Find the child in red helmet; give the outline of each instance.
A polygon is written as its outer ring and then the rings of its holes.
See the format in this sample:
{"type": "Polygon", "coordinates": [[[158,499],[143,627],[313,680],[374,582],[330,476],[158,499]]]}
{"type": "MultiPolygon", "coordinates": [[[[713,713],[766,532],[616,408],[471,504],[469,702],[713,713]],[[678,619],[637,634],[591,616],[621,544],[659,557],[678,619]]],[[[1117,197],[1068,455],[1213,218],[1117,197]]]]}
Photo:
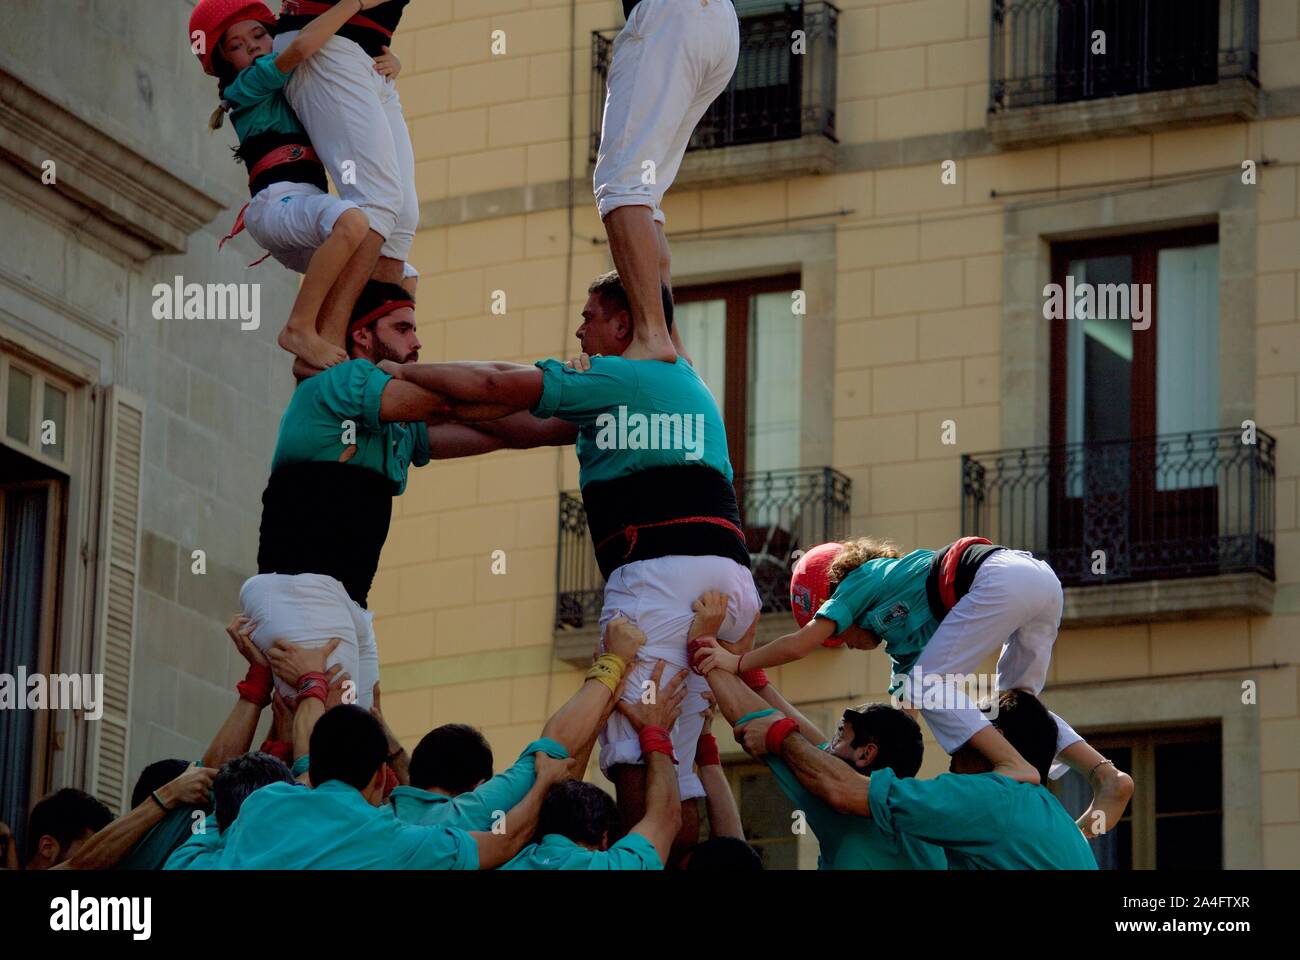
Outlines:
{"type": "MultiPolygon", "coordinates": [[[[293,70],[317,51],[350,17],[350,4],[340,4],[314,20],[277,56],[270,55],[276,20],[262,0],[200,0],[190,19],[191,44],[206,72],[217,77],[222,104],[213,115],[212,128],[217,129],[226,110],[241,141],[235,154],[248,168],[251,199],[239,216],[232,236],[246,226],[253,239],[284,265],[305,275],[287,323],[277,339],[280,345],[313,367],[326,368],[347,359],[337,330],[323,337],[318,327],[320,309],[337,278],[366,235],[367,219],[356,203],[329,195],[324,167],[282,91],[293,70]]],[[[382,0],[349,0],[362,10],[382,0]]]]}
{"type": "MultiPolygon", "coordinates": [[[[985,756],[996,772],[1037,783],[1037,773],[1025,778],[1028,766],[961,689],[988,656],[1000,649],[996,682],[997,690],[1022,689],[1036,695],[1042,690],[1062,612],[1063,592],[1050,566],[1025,552],[998,546],[978,537],[966,537],[937,551],[917,549],[903,556],[891,542],[867,538],[818,545],[799,558],[791,580],[791,605],[799,630],[740,657],[714,646],[696,662],[703,673],[718,667],[734,673],[781,665],[803,658],[820,646],[842,646],[869,651],[883,642],[894,666],[890,694],[919,708],[941,746],[952,755],[968,744],[985,756]]],[[[1056,777],[1073,768],[1088,778],[1094,790],[1093,804],[1077,822],[1087,835],[1105,832],[1119,822],[1132,791],[1132,780],[1085,742],[1065,721],[1053,714],[1058,729],[1056,777]]]]}

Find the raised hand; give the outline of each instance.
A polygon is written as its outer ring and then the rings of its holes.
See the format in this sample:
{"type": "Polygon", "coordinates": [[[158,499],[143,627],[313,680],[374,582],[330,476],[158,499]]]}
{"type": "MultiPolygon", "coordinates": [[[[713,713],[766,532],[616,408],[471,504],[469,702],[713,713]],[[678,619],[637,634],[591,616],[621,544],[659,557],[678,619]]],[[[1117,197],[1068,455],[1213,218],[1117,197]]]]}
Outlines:
{"type": "Polygon", "coordinates": [[[649,698],[651,702],[620,700],[616,708],[625,715],[639,733],[645,726],[657,726],[667,730],[671,729],[681,713],[681,706],[686,694],[686,670],[679,670],[666,686],[660,684],[666,665],[665,661],[659,660],[650,677],[649,698]]]}

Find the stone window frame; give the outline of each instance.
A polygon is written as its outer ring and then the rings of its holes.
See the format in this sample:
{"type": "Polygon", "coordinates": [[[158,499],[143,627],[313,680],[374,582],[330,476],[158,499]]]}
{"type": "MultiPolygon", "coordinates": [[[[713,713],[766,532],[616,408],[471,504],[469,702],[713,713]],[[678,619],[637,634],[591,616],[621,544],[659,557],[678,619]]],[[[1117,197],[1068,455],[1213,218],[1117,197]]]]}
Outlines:
{"type": "Polygon", "coordinates": [[[1220,724],[1222,759],[1223,869],[1246,869],[1263,867],[1260,708],[1258,703],[1243,703],[1243,681],[1254,678],[1228,676],[1186,679],[1148,679],[1052,686],[1042,695],[1045,703],[1083,734],[1182,726],[1215,720],[1220,724]]]}
{"type": "MultiPolygon", "coordinates": [[[[1243,184],[1238,174],[1232,173],[1108,193],[1063,196],[1008,205],[1004,210],[1004,238],[1000,389],[1004,401],[1001,406],[1001,448],[1018,449],[1050,444],[1051,327],[1042,317],[1044,286],[1051,282],[1051,244],[1215,224],[1218,228],[1219,264],[1219,393],[1217,429],[1239,429],[1243,420],[1254,417],[1256,314],[1256,186],[1243,184]]],[[[1267,614],[1272,611],[1275,584],[1256,574],[1066,588],[1064,624],[1070,625],[1119,623],[1211,615],[1267,614]]]]}

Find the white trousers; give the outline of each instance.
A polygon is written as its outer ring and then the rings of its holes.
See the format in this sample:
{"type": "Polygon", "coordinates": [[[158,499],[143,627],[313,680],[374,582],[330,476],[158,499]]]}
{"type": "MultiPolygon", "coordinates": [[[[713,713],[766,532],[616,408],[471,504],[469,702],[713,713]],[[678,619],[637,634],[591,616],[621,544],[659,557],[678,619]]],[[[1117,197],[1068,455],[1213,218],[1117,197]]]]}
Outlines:
{"type": "Polygon", "coordinates": [[[312,184],[281,182],[266,187],[251,199],[245,212],[245,227],[251,238],[279,262],[293,271],[305,273],[312,256],[328,237],[339,217],[347,210],[357,208],[356,204],[322,191],[312,184]]]}
{"type": "MultiPolygon", "coordinates": [[[[336,36],[294,70],[285,87],[285,95],[307,131],[340,196],[357,204],[368,216],[371,228],[384,237],[383,256],[407,260],[420,215],[414,177],[414,155],[395,83],[374,70],[374,61],[354,41],[336,36]]],[[[273,49],[279,54],[299,31],[291,31],[276,36],[273,49]]]]}
{"type": "MultiPolygon", "coordinates": [[[[322,574],[258,574],[245,581],[240,592],[241,610],[254,623],[253,642],[265,652],[279,639],[315,650],[336,636],[342,641],[330,656],[326,666],[340,665],[356,685],[356,704],[368,710],[373,703],[373,688],[379,678],[379,666],[372,614],[354,602],[338,579],[322,574]]],[[[296,696],[297,691],[276,677],[276,685],[282,697],[296,696]]]]}
{"type": "MultiPolygon", "coordinates": [[[[1045,684],[1052,648],[1061,622],[1063,599],[1061,584],[1049,565],[1022,551],[1004,549],[991,554],[977,570],[969,591],[948,613],[896,693],[900,698],[917,704],[941,747],[950,755],[991,723],[969,699],[955,677],[972,675],[990,654],[1000,649],[995,682],[996,690],[1024,689],[1037,696],[1045,684]],[[926,677],[943,676],[942,707],[927,707],[926,677]]],[[[1064,720],[1052,713],[1058,729],[1057,754],[1082,738],[1064,720]]],[[[1066,766],[1053,764],[1052,778],[1065,774],[1066,766]]]]}
{"type": "MultiPolygon", "coordinates": [[[[638,702],[658,660],[668,663],[660,682],[663,686],[689,665],[687,646],[689,629],[694,616],[690,605],[705,592],[714,588],[728,595],[728,614],[717,636],[731,643],[742,638],[760,612],[761,602],[749,570],[732,560],[714,556],[668,556],[630,563],[616,569],[606,585],[600,623],[602,634],[609,621],[623,615],[640,628],[647,638],[627,672],[621,699],[638,702]]],[[[670,731],[676,756],[680,799],[705,796],[703,785],[693,768],[697,744],[707,703],[701,694],[708,689],[707,679],[689,671],[681,716],[670,731]]],[[[629,720],[617,711],[612,713],[600,737],[599,767],[606,773],[613,764],[642,764],[639,737],[629,720]]]]}
{"type": "Polygon", "coordinates": [[[664,223],[661,201],[678,172],[690,138],[707,108],[727,86],[736,68],[739,46],[739,24],[731,0],[641,0],[614,41],[602,126],[602,136],[593,178],[595,197],[602,220],[616,207],[632,205],[650,206],[658,223],[664,223]]]}

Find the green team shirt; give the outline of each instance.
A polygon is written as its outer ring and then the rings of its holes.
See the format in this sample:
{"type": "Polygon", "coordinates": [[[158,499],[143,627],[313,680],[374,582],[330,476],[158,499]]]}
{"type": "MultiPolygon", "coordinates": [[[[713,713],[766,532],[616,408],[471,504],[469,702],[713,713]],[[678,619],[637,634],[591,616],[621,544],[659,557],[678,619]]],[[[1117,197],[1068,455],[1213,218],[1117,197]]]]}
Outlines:
{"type": "Polygon", "coordinates": [[[161,869],[173,853],[191,837],[195,820],[194,813],[206,814],[206,809],[195,806],[185,806],[174,809],[149,831],[115,867],[121,870],[154,870],[161,869]]]}
{"type": "Polygon", "coordinates": [[[543,752],[557,759],[567,759],[569,755],[564,746],[548,738],[541,738],[527,745],[513,765],[473,790],[451,797],[408,786],[397,786],[390,795],[390,802],[398,819],[407,823],[428,826],[436,825],[454,827],[467,831],[490,831],[501,816],[522,801],[535,782],[535,753],[543,752]]]}
{"type": "Polygon", "coordinates": [[[950,869],[1056,869],[1097,870],[1096,861],[1077,826],[1047,787],[1017,782],[996,773],[966,774],[943,774],[931,780],[898,779],[890,769],[871,774],[869,792],[870,815],[886,834],[907,834],[945,849],[950,869]]]}
{"type": "Polygon", "coordinates": [[[941,870],[946,868],[947,862],[942,849],[907,834],[885,832],[872,818],[838,812],[808,790],[783,760],[777,757],[765,756],[764,758],[782,790],[798,810],[802,810],[817,839],[820,849],[818,868],[825,870],[941,870]]]}
{"type": "Polygon", "coordinates": [[[197,870],[216,869],[221,853],[224,848],[224,834],[219,831],[214,813],[206,818],[203,831],[193,834],[180,846],[174,850],[161,869],[167,870],[197,870]]]}
{"type": "Polygon", "coordinates": [[[357,789],[334,779],[312,789],[299,784],[273,783],[253,792],[244,802],[236,821],[228,827],[217,869],[444,869],[477,870],[479,865],[477,843],[466,831],[451,827],[411,825],[396,819],[390,806],[373,807],[357,789]]]}
{"type": "Polygon", "coordinates": [[[579,486],[610,480],[658,467],[698,464],[718,471],[730,482],[733,478],[723,421],[712,393],[689,363],[680,358],[673,364],[655,360],[630,360],[619,357],[592,357],[589,371],[579,372],[552,358],[535,363],[543,371],[543,393],[532,414],[541,418],[556,417],[579,425],[576,450],[580,465],[579,486]]]}
{"type": "Polygon", "coordinates": [[[662,870],[663,866],[652,843],[641,834],[629,833],[605,851],[590,850],[559,834],[547,834],[540,843],[529,844],[515,857],[499,869],[506,870],[662,870]]]}
{"type": "Polygon", "coordinates": [[[283,94],[284,86],[292,73],[282,73],[276,65],[274,56],[268,54],[258,58],[238,75],[225,89],[223,99],[231,104],[230,119],[241,141],[258,134],[267,132],[288,133],[306,132],[283,94]]]}
{"type": "MultiPolygon", "coordinates": [[[[860,626],[879,636],[894,666],[894,677],[901,677],[908,673],[939,625],[930,611],[926,588],[926,582],[934,550],[915,550],[900,558],[881,558],[864,563],[843,578],[830,598],[822,604],[814,616],[834,620],[837,635],[852,625],[860,626]]],[[[890,688],[891,693],[900,685],[897,680],[890,688]]]]}
{"type": "Polygon", "coordinates": [[[281,420],[271,471],[294,462],[337,462],[348,446],[343,440],[355,436],[356,452],[347,463],[381,473],[392,482],[394,496],[404,492],[409,466],[424,466],[430,459],[427,425],[423,422],[387,423],[379,421],[381,396],[391,377],[366,359],[351,359],[304,380],[297,387],[281,420]]]}

